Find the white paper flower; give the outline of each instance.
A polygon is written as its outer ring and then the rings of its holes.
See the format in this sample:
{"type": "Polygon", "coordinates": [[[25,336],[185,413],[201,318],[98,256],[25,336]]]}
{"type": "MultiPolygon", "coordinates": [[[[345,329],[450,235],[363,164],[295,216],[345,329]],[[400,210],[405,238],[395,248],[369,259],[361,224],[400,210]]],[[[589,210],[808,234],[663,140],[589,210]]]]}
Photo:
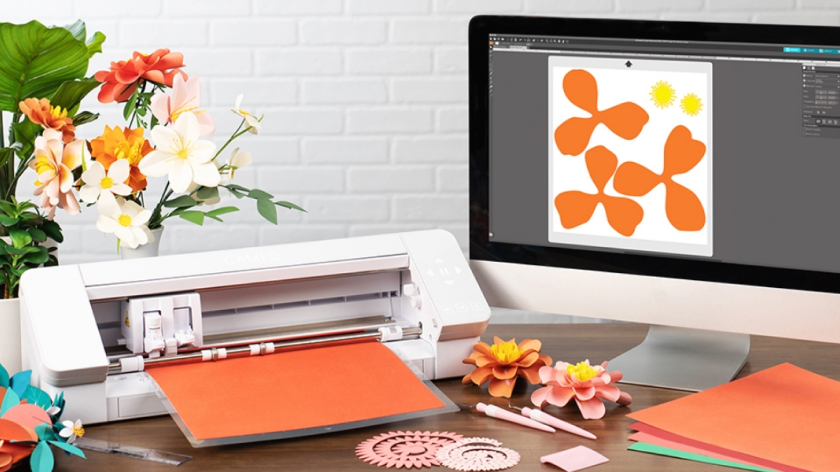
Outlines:
{"type": "Polygon", "coordinates": [[[118,195],[123,196],[130,195],[132,188],[124,183],[128,179],[130,171],[130,165],[128,159],[119,159],[111,164],[110,168],[106,171],[103,165],[97,161],[92,162],[86,171],[82,175],[82,180],[86,183],[80,190],[80,196],[82,200],[89,203],[97,201],[102,194],[118,195]]]}
{"type": "Polygon", "coordinates": [[[134,249],[141,245],[154,241],[154,237],[146,224],[151,216],[151,211],[145,209],[133,201],[126,201],[121,198],[110,200],[106,198],[101,200],[97,206],[100,213],[96,225],[99,230],[105,233],[114,233],[120,241],[120,245],[134,249]]]}
{"type": "Polygon", "coordinates": [[[156,149],[144,157],[139,164],[140,171],[147,176],[158,177],[168,174],[172,190],[178,193],[186,192],[192,182],[209,187],[214,187],[219,184],[220,176],[218,169],[212,160],[216,153],[216,146],[211,141],[199,140],[199,126],[198,121],[193,113],[187,112],[180,114],[172,129],[159,124],[152,131],[152,136],[156,149]]]}
{"type": "Polygon", "coordinates": [[[65,427],[60,430],[59,435],[67,440],[66,443],[72,443],[78,437],[82,437],[85,433],[84,429],[80,420],[77,419],[75,423],[69,420],[65,420],[60,423],[65,427]]]}
{"type": "Polygon", "coordinates": [[[51,416],[56,416],[61,410],[61,408],[55,405],[51,405],[46,411],[47,414],[51,416]]]}
{"type": "Polygon", "coordinates": [[[228,172],[222,175],[220,184],[225,185],[231,182],[234,176],[236,170],[248,166],[252,164],[252,158],[251,153],[247,151],[239,153],[239,147],[233,149],[227,159],[226,165],[228,166],[228,172]]]}
{"type": "Polygon", "coordinates": [[[243,94],[241,94],[237,97],[235,105],[235,109],[230,109],[233,113],[243,118],[248,126],[251,127],[247,130],[251,133],[256,135],[261,127],[259,120],[250,113],[240,108],[243,97],[243,94]]]}

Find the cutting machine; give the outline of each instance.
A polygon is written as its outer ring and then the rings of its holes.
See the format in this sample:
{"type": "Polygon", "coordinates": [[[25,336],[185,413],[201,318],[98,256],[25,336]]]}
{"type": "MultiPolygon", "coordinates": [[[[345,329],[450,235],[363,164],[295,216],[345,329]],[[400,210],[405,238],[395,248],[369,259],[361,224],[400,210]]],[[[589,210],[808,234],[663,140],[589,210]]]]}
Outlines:
{"type": "Polygon", "coordinates": [[[167,413],[143,369],[150,364],[169,362],[212,362],[240,356],[265,355],[286,349],[300,349],[315,345],[377,339],[411,362],[431,380],[464,375],[471,367],[462,363],[488,324],[490,310],[453,235],[441,230],[424,231],[140,259],[42,268],[25,272],[20,285],[23,368],[33,370],[32,383],[53,396],[62,390],[67,400],[66,418],[79,418],[87,424],[163,414],[167,413]]]}

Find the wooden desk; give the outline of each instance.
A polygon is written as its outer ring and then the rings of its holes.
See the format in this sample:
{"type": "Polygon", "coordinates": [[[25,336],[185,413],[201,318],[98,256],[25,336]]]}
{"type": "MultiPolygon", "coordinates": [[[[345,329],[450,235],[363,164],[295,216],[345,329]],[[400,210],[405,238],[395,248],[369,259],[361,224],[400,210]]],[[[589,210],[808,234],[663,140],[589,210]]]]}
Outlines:
{"type": "MultiPolygon", "coordinates": [[[[631,407],[620,407],[608,403],[606,416],[600,420],[583,421],[574,407],[561,410],[551,407],[549,411],[566,420],[584,427],[598,436],[598,440],[592,441],[562,432],[552,435],[494,419],[472,412],[461,412],[319,436],[241,445],[193,449],[169,416],[86,427],[88,437],[193,456],[193,460],[176,469],[171,466],[87,451],[88,460],[56,454],[58,471],[155,471],[306,470],[354,470],[370,472],[381,470],[356,458],[354,451],[357,444],[375,435],[394,430],[457,432],[465,436],[490,437],[519,452],[523,460],[512,470],[521,471],[532,470],[555,471],[560,469],[539,463],[541,456],[579,445],[585,445],[605,455],[611,462],[592,469],[599,472],[618,471],[701,471],[724,470],[719,467],[628,451],[629,419],[625,414],[685,396],[684,392],[628,385],[620,387],[633,395],[631,407]]],[[[557,325],[491,325],[483,339],[492,343],[493,334],[508,339],[538,338],[543,342],[543,351],[554,359],[575,362],[588,358],[594,363],[610,359],[641,342],[646,333],[647,326],[632,324],[591,324],[557,325]]],[[[836,345],[760,337],[753,337],[751,353],[740,377],[786,361],[824,376],[840,380],[840,345],[836,345]]],[[[440,389],[454,401],[474,404],[481,401],[507,407],[508,400],[491,398],[485,387],[463,386],[459,379],[436,382],[440,389]]],[[[538,386],[518,385],[509,403],[518,406],[530,405],[530,395],[538,386]]]]}

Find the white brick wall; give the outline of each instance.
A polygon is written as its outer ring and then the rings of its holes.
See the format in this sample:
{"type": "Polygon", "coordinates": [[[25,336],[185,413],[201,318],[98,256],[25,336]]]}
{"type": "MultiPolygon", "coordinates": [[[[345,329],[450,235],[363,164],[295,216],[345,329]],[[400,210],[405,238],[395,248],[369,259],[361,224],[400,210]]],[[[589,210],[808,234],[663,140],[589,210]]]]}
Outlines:
{"type": "MultiPolygon", "coordinates": [[[[109,36],[102,53],[91,64],[91,73],[139,51],[165,47],[185,53],[188,73],[202,77],[203,104],[216,119],[219,137],[238,122],[227,110],[241,92],[248,108],[265,114],[263,134],[240,140],[240,148],[253,152],[254,166],[236,173],[242,185],[257,185],[281,198],[300,203],[309,213],[281,211],[278,228],[262,221],[250,201],[241,201],[242,212],[227,215],[225,224],[210,222],[203,229],[178,220],[167,223],[161,252],[173,253],[442,227],[453,232],[465,249],[467,245],[468,190],[467,25],[471,16],[479,13],[564,15],[577,16],[840,25],[840,0],[145,0],[141,2],[106,0],[0,0],[4,21],[24,22],[37,18],[48,24],[67,24],[79,18],[87,21],[89,31],[100,30],[109,36]]],[[[60,251],[65,263],[115,259],[115,241],[95,230],[96,212],[86,208],[79,217],[58,216],[67,238],[60,251]]],[[[103,120],[80,129],[84,138],[96,137],[105,124],[120,125],[120,109],[89,100],[84,108],[103,113],[103,120]]],[[[22,183],[20,196],[27,197],[32,179],[22,183]]]]}

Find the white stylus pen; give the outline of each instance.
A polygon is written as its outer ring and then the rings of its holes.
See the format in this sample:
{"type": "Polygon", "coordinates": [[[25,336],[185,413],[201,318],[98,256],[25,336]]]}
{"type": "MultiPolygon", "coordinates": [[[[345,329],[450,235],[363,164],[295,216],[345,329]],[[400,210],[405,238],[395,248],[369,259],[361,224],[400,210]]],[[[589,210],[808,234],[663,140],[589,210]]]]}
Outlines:
{"type": "Polygon", "coordinates": [[[558,429],[590,439],[595,440],[597,436],[583,429],[536,409],[532,409],[527,407],[521,408],[510,405],[511,408],[517,409],[521,410],[522,415],[534,420],[551,426],[558,429]]]}

